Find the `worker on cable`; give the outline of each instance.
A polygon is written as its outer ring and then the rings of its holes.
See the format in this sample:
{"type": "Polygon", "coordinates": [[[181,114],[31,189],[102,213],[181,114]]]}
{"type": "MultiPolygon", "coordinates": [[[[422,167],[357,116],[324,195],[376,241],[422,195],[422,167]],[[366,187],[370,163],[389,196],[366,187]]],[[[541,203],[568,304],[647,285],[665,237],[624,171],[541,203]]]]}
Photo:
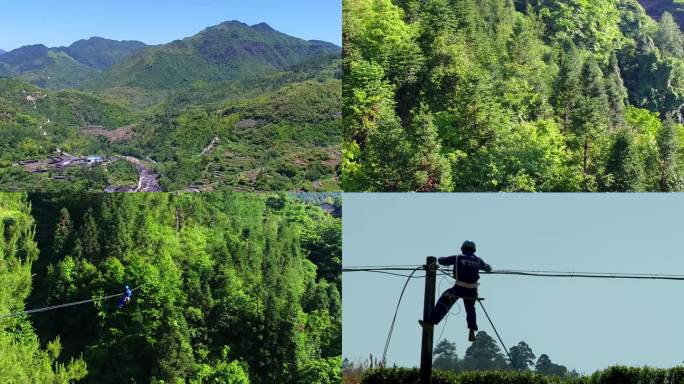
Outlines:
{"type": "MultiPolygon", "coordinates": [[[[476,247],[474,241],[466,240],[461,247],[462,254],[456,256],[440,257],[437,263],[447,266],[454,265],[454,271],[455,285],[444,292],[431,312],[428,318],[425,322],[419,319],[419,324],[423,327],[432,327],[440,322],[446,315],[459,298],[463,298],[466,314],[466,318],[469,331],[469,341],[473,342],[475,338],[475,333],[478,329],[476,321],[475,301],[478,297],[478,289],[479,271],[483,270],[491,273],[492,267],[475,255],[476,247]]],[[[436,264],[428,267],[437,268],[436,264]]]]}
{"type": "Polygon", "coordinates": [[[132,292],[128,285],[125,286],[125,291],[117,305],[119,309],[120,309],[129,304],[131,299],[132,293],[132,292]]]}

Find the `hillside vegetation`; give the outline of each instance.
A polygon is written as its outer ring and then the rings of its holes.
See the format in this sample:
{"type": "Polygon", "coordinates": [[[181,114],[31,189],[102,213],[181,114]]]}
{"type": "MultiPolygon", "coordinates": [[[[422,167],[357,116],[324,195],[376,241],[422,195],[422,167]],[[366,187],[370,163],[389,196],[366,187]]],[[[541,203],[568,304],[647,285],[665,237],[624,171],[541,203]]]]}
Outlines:
{"type": "Polygon", "coordinates": [[[49,48],[41,44],[25,46],[9,52],[0,59],[0,76],[8,76],[25,80],[42,87],[53,89],[84,86],[86,82],[90,81],[102,71],[145,47],[145,43],[139,42],[117,41],[94,37],[87,40],[80,40],[67,47],[49,48]]]}
{"type": "MultiPolygon", "coordinates": [[[[533,372],[539,376],[554,376],[560,378],[574,378],[580,375],[574,370],[570,370],[563,365],[553,362],[548,354],[541,354],[537,357],[530,346],[526,342],[522,341],[515,345],[510,347],[507,355],[502,351],[496,341],[484,331],[479,331],[475,339],[466,349],[462,358],[458,356],[456,343],[443,339],[437,343],[433,351],[433,369],[446,372],[450,374],[489,371],[514,371],[531,373],[533,372]]],[[[373,361],[371,355],[371,362],[351,362],[347,359],[343,359],[343,374],[346,383],[357,383],[365,376],[380,374],[381,378],[385,371],[373,371],[373,367],[381,367],[377,361],[373,361]]],[[[392,374],[404,374],[409,371],[400,370],[389,372],[392,374]]],[[[531,377],[531,374],[523,377],[531,377]]]]}
{"type": "MultiPolygon", "coordinates": [[[[439,370],[435,371],[432,383],[437,384],[488,384],[492,383],[503,384],[598,384],[659,384],[678,383],[684,380],[684,368],[680,367],[670,369],[638,368],[617,366],[596,372],[592,375],[566,379],[558,377],[541,375],[528,372],[472,372],[460,374],[453,374],[439,370]]],[[[419,371],[414,369],[393,368],[395,369],[379,369],[368,372],[359,383],[365,384],[403,384],[416,383],[419,377],[419,371]]],[[[345,381],[346,384],[352,383],[345,381]]]]}
{"type": "Polygon", "coordinates": [[[680,29],[667,12],[656,23],[636,0],[440,0],[425,2],[414,0],[344,0],[344,87],[343,91],[345,146],[343,165],[344,190],[359,191],[678,191],[683,189],[681,107],[684,102],[684,51],[680,29]]]}
{"type": "MultiPolygon", "coordinates": [[[[0,375],[6,383],[44,383],[67,384],[84,377],[87,371],[85,362],[81,358],[70,359],[64,364],[58,361],[61,351],[61,344],[58,337],[44,343],[42,347],[29,320],[25,317],[0,319],[0,375]]],[[[31,208],[23,195],[0,193],[0,287],[0,314],[23,310],[25,301],[31,292],[31,266],[39,257],[39,251],[34,239],[35,221],[30,212],[31,208]]]]}
{"type": "Polygon", "coordinates": [[[235,99],[217,104],[181,106],[165,104],[162,111],[143,123],[137,130],[142,147],[154,153],[153,158],[169,166],[163,168],[164,183],[184,185],[193,182],[210,186],[214,189],[283,190],[301,189],[305,190],[336,189],[338,184],[334,178],[339,157],[339,148],[333,144],[341,142],[341,129],[338,108],[341,102],[340,81],[329,80],[324,82],[312,81],[291,84],[255,97],[235,99]],[[201,152],[215,138],[215,146],[206,153],[201,152]],[[162,118],[172,122],[165,123],[162,118]]]}
{"type": "Polygon", "coordinates": [[[135,382],[158,383],[339,383],[341,343],[341,222],[316,206],[294,200],[285,195],[215,194],[116,194],[52,195],[0,195],[0,217],[4,233],[0,269],[0,311],[5,313],[89,299],[120,292],[126,284],[135,289],[130,305],[118,310],[115,298],[0,321],[0,377],[18,377],[17,382],[57,382],[112,383],[135,382]],[[30,376],[32,366],[41,376],[30,376]]]}
{"type": "Polygon", "coordinates": [[[191,37],[141,51],[127,60],[122,61],[100,77],[93,80],[92,87],[102,88],[128,86],[165,90],[190,86],[199,80],[214,83],[254,78],[269,73],[286,70],[311,58],[323,55],[339,54],[339,48],[329,43],[306,41],[277,32],[265,23],[250,26],[237,21],[229,21],[207,29],[191,37]]]}
{"type": "Polygon", "coordinates": [[[665,12],[671,14],[680,26],[680,30],[684,24],[684,2],[681,0],[638,0],[639,2],[645,9],[648,14],[655,19],[659,20],[665,12]]]}
{"type": "Polygon", "coordinates": [[[147,46],[139,42],[119,42],[98,38],[79,41],[68,47],[50,48],[41,45],[25,47],[6,53],[0,63],[0,100],[0,188],[37,191],[84,190],[103,190],[137,183],[134,166],[118,159],[122,156],[131,156],[145,162],[164,190],[290,190],[321,191],[339,189],[338,167],[341,157],[341,71],[340,48],[321,41],[306,41],[277,32],[264,23],[251,26],[234,21],[208,28],[194,36],[159,46],[147,46]],[[46,161],[59,150],[75,156],[104,156],[109,160],[103,166],[61,168],[21,166],[20,161],[46,161]]]}

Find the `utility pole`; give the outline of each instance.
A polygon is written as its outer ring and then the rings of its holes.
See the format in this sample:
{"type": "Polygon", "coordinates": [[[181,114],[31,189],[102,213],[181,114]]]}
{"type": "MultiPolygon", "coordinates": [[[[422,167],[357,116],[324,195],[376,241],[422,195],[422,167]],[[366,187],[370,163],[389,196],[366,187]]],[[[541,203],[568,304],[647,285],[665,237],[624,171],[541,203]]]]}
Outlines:
{"type": "MultiPolygon", "coordinates": [[[[428,327],[424,326],[422,332],[421,364],[420,367],[420,384],[431,384],[432,368],[433,336],[434,330],[434,326],[428,327]]],[[[423,321],[426,322],[434,306],[435,300],[436,278],[436,269],[430,267],[436,265],[437,261],[436,257],[430,256],[427,257],[425,266],[426,272],[425,287],[424,306],[423,321]]]]}

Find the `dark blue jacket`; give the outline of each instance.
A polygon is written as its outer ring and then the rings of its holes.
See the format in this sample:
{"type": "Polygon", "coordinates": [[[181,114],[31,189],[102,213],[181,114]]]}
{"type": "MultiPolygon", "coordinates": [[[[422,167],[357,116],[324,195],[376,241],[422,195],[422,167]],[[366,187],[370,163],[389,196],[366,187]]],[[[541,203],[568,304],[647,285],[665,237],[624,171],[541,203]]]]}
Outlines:
{"type": "Polygon", "coordinates": [[[445,266],[454,265],[454,276],[457,282],[461,282],[476,287],[478,281],[480,277],[479,273],[480,269],[490,273],[492,269],[491,266],[478,257],[474,253],[466,254],[445,257],[441,257],[438,259],[438,263],[445,266]]]}

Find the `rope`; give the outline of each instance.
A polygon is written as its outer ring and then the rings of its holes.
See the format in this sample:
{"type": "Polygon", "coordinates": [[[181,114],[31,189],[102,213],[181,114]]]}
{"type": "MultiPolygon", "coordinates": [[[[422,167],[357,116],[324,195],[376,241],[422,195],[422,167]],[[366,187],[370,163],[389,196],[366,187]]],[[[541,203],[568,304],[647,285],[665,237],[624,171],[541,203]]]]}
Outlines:
{"type": "MultiPolygon", "coordinates": [[[[456,306],[458,307],[459,311],[454,314],[453,315],[450,308],[448,312],[447,312],[442,328],[442,330],[436,344],[437,344],[441,341],[443,336],[449,319],[451,315],[455,316],[460,314],[462,310],[461,311],[460,303],[456,301],[456,306]]],[[[442,291],[441,287],[442,283],[445,279],[443,275],[438,286],[438,291],[442,291]]]]}
{"type": "MultiPolygon", "coordinates": [[[[94,298],[91,299],[68,303],[45,307],[36,309],[28,310],[7,314],[0,315],[0,319],[10,318],[30,314],[48,311],[61,308],[79,305],[102,300],[107,300],[116,297],[120,297],[123,295],[120,293],[116,294],[94,298]]],[[[131,289],[131,293],[137,290],[147,284],[143,284],[139,286],[131,289]]]]}
{"type": "MultiPolygon", "coordinates": [[[[480,305],[487,318],[495,333],[500,343],[509,359],[509,360],[512,364],[512,359],[510,354],[493,322],[487,312],[482,303],[483,300],[484,302],[484,298],[476,298],[473,300],[476,300],[480,305]]],[[[453,280],[453,275],[449,274],[442,270],[439,271],[444,275],[452,278],[453,280]]]]}
{"type": "Polygon", "coordinates": [[[495,333],[501,345],[506,353],[508,357],[510,362],[512,363],[512,359],[509,352],[501,338],[498,332],[491,319],[483,305],[481,300],[477,300],[485,314],[495,333]]]}
{"type": "Polygon", "coordinates": [[[414,269],[408,277],[403,287],[400,295],[392,322],[389,330],[383,354],[383,358],[382,360],[384,365],[386,362],[386,357],[388,349],[390,344],[393,331],[401,301],[408,285],[412,278],[414,273],[420,269],[424,268],[424,266],[419,266],[414,269]]]}

